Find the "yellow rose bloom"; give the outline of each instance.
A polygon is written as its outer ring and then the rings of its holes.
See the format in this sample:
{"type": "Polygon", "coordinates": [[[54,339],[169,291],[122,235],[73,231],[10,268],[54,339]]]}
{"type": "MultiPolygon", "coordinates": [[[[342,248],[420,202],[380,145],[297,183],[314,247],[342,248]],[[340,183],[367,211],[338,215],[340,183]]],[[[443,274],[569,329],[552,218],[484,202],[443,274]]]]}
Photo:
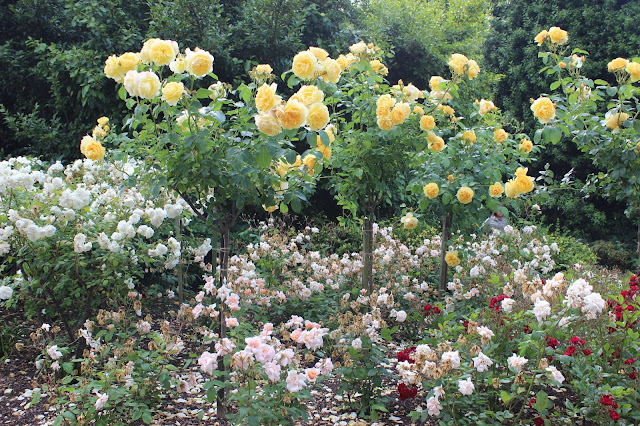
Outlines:
{"type": "Polygon", "coordinates": [[[625,121],[629,119],[629,114],[622,112],[623,113],[619,112],[615,114],[613,114],[606,119],[606,125],[609,129],[614,130],[619,130],[619,126],[625,121]]]}
{"type": "Polygon", "coordinates": [[[273,165],[277,174],[281,177],[284,177],[292,168],[292,166],[283,159],[279,159],[277,163],[273,165]]]}
{"type": "Polygon", "coordinates": [[[514,183],[514,179],[507,181],[505,184],[504,191],[505,189],[505,195],[510,198],[517,198],[519,194],[516,190],[514,183]]]}
{"type": "Polygon", "coordinates": [[[377,107],[376,111],[376,115],[378,118],[383,117],[391,119],[391,108],[387,107],[379,106],[381,107],[377,107]]]}
{"type": "Polygon", "coordinates": [[[262,205],[262,206],[265,211],[270,213],[278,209],[278,207],[277,205],[271,206],[262,205]]]}
{"type": "Polygon", "coordinates": [[[484,115],[489,112],[497,109],[493,102],[488,100],[482,99],[479,103],[479,114],[484,115]]]}
{"type": "Polygon", "coordinates": [[[274,136],[278,134],[282,131],[282,127],[277,119],[273,114],[267,113],[261,113],[255,116],[255,123],[259,131],[270,136],[274,136]]]}
{"type": "Polygon", "coordinates": [[[442,104],[437,106],[437,109],[441,111],[445,114],[451,117],[455,115],[455,111],[451,106],[447,105],[442,105],[442,104]]]}
{"type": "Polygon", "coordinates": [[[417,226],[418,222],[418,219],[414,216],[412,212],[408,212],[406,215],[401,218],[401,222],[404,226],[405,229],[413,229],[417,226]]]}
{"type": "Polygon", "coordinates": [[[184,87],[183,83],[179,82],[168,82],[162,89],[162,95],[161,99],[167,102],[171,106],[175,106],[182,97],[184,91],[184,87]]]}
{"type": "MultiPolygon", "coordinates": [[[[321,131],[326,133],[329,139],[329,144],[333,143],[335,139],[335,128],[333,124],[327,126],[321,131]]],[[[321,139],[320,134],[318,134],[316,140],[317,140],[317,144],[322,144],[322,140],[321,139]]]]}
{"type": "Polygon", "coordinates": [[[299,78],[303,80],[311,80],[316,77],[317,72],[319,67],[318,60],[315,55],[311,52],[309,50],[300,52],[294,56],[293,60],[292,69],[295,75],[299,78]]]}
{"type": "Polygon", "coordinates": [[[494,128],[494,138],[496,142],[500,143],[508,139],[509,135],[504,129],[500,128],[501,129],[496,128],[495,130],[494,128]]]}
{"type": "Polygon", "coordinates": [[[204,76],[211,72],[212,72],[214,59],[212,55],[208,52],[198,48],[196,48],[194,52],[187,48],[185,54],[186,70],[189,74],[199,78],[204,76]]]}
{"type": "Polygon", "coordinates": [[[519,194],[522,194],[530,192],[534,189],[534,183],[532,178],[526,175],[521,175],[516,177],[513,183],[515,191],[519,194]]]}
{"type": "Polygon", "coordinates": [[[538,45],[539,46],[541,46],[544,42],[544,41],[548,36],[549,34],[547,30],[543,30],[537,34],[534,40],[538,45]]]}
{"type": "Polygon", "coordinates": [[[351,63],[347,57],[345,55],[341,54],[336,60],[337,63],[340,67],[342,71],[346,69],[350,64],[351,63]]]}
{"type": "Polygon", "coordinates": [[[627,59],[621,58],[616,58],[608,63],[607,68],[608,66],[608,71],[611,72],[621,71],[625,70],[629,62],[627,59]]]}
{"type": "Polygon", "coordinates": [[[520,149],[524,152],[527,153],[531,152],[531,151],[533,147],[533,143],[532,141],[527,139],[523,139],[520,145],[520,149]]]}
{"type": "Polygon", "coordinates": [[[185,56],[181,54],[179,54],[171,63],[170,61],[169,67],[172,72],[179,74],[183,73],[186,69],[187,63],[186,64],[185,56]]]}
{"type": "Polygon", "coordinates": [[[411,109],[408,103],[404,102],[395,104],[391,111],[391,118],[393,121],[394,125],[398,125],[403,123],[409,116],[411,112],[411,109]]]}
{"type": "Polygon", "coordinates": [[[162,66],[167,65],[176,58],[179,52],[178,44],[174,41],[157,39],[150,39],[143,47],[143,51],[145,50],[145,46],[149,49],[144,55],[141,50],[141,56],[145,57],[147,55],[151,62],[158,66],[162,66]]]}
{"type": "Polygon", "coordinates": [[[116,80],[116,82],[121,83],[121,81],[118,81],[119,69],[118,71],[119,66],[117,58],[115,55],[111,55],[106,59],[104,69],[104,73],[106,77],[116,80]]]}
{"type": "Polygon", "coordinates": [[[96,139],[103,139],[106,135],[106,131],[100,126],[96,126],[93,131],[92,134],[92,136],[96,139]]]}
{"type": "Polygon", "coordinates": [[[420,126],[421,130],[425,131],[429,131],[435,128],[435,120],[433,116],[429,115],[423,115],[420,120],[420,126]]]}
{"type": "Polygon", "coordinates": [[[325,159],[330,159],[332,154],[332,152],[331,147],[323,145],[321,142],[317,144],[315,149],[321,153],[325,159]]]}
{"type": "Polygon", "coordinates": [[[136,70],[141,61],[139,55],[136,53],[128,52],[117,57],[113,55],[108,58],[105,63],[104,72],[107,77],[113,79],[118,83],[122,83],[127,71],[136,70]]]}
{"type": "Polygon", "coordinates": [[[556,27],[551,27],[549,30],[548,35],[552,42],[557,44],[560,45],[566,44],[568,41],[568,35],[567,31],[560,29],[562,28],[556,27]]]}
{"type": "Polygon", "coordinates": [[[118,57],[118,61],[121,71],[123,75],[130,70],[136,70],[138,66],[141,62],[140,55],[136,53],[128,52],[123,54],[118,57]]]}
{"type": "Polygon", "coordinates": [[[335,59],[327,58],[323,64],[325,73],[322,78],[330,83],[336,84],[340,80],[341,74],[342,69],[339,63],[335,59]]]}
{"type": "Polygon", "coordinates": [[[463,133],[462,137],[465,141],[471,144],[475,143],[477,140],[476,134],[475,134],[474,130],[467,130],[463,133]]]}
{"type": "Polygon", "coordinates": [[[109,121],[108,117],[100,117],[97,121],[98,125],[102,127],[105,127],[109,122],[109,121]]]}
{"type": "Polygon", "coordinates": [[[439,193],[439,187],[436,183],[432,182],[427,184],[423,187],[424,194],[430,199],[436,198],[439,193]]]}
{"type": "Polygon", "coordinates": [[[318,60],[323,61],[329,57],[329,55],[327,51],[321,48],[315,47],[309,47],[309,49],[308,49],[318,60]]]}
{"type": "Polygon", "coordinates": [[[386,116],[378,116],[377,119],[377,124],[380,129],[385,131],[392,130],[395,126],[390,114],[386,116]]]}
{"type": "Polygon", "coordinates": [[[439,90],[439,87],[440,83],[445,82],[446,82],[446,80],[440,76],[432,76],[430,79],[429,83],[429,87],[433,90],[439,90]]]}
{"type": "Polygon", "coordinates": [[[468,69],[467,70],[467,75],[470,80],[471,80],[477,77],[480,71],[480,69],[476,61],[474,60],[469,60],[467,64],[468,69]]]}
{"type": "Polygon", "coordinates": [[[284,112],[281,118],[282,126],[283,129],[296,129],[304,125],[306,121],[308,113],[308,109],[303,103],[296,100],[289,100],[286,104],[284,108],[284,112]]]}
{"type": "Polygon", "coordinates": [[[211,85],[207,88],[212,92],[208,97],[214,101],[220,98],[224,98],[226,95],[226,91],[225,84],[219,81],[211,85]]]}
{"type": "Polygon", "coordinates": [[[469,61],[467,57],[461,54],[453,53],[448,62],[449,67],[451,68],[453,72],[459,75],[465,75],[465,68],[469,61]]]}
{"type": "Polygon", "coordinates": [[[530,108],[533,112],[535,117],[541,122],[539,123],[545,124],[555,117],[555,112],[556,108],[554,103],[548,98],[544,97],[541,97],[534,101],[530,108]]]}
{"type": "Polygon", "coordinates": [[[410,83],[402,89],[403,93],[407,96],[407,101],[410,102],[414,102],[418,99],[424,97],[422,93],[417,87],[410,83]]]}
{"type": "Polygon", "coordinates": [[[428,147],[436,152],[438,152],[442,151],[445,145],[443,138],[437,135],[433,132],[429,131],[427,134],[428,147]]]}
{"type": "Polygon", "coordinates": [[[474,190],[469,187],[464,186],[460,188],[459,189],[456,195],[459,202],[463,204],[467,204],[471,202],[474,196],[474,190]]]}
{"type": "Polygon", "coordinates": [[[495,182],[494,184],[489,186],[489,195],[492,197],[496,198],[501,196],[504,191],[504,189],[501,182],[495,182]]]}
{"type": "Polygon", "coordinates": [[[423,116],[425,115],[425,112],[422,106],[416,105],[413,109],[413,113],[423,116]]]}
{"type": "Polygon", "coordinates": [[[640,80],[640,63],[636,62],[630,62],[626,65],[625,69],[630,76],[632,82],[634,82],[640,80]]]}
{"type": "Polygon", "coordinates": [[[260,64],[255,67],[255,72],[258,74],[267,75],[271,74],[273,70],[271,66],[267,64],[260,64]]]}
{"type": "Polygon", "coordinates": [[[384,94],[379,97],[376,102],[377,107],[382,107],[391,108],[395,105],[396,101],[395,97],[394,99],[390,94],[384,94]]]}
{"type": "Polygon", "coordinates": [[[144,72],[138,73],[136,80],[136,84],[138,96],[145,99],[152,99],[156,97],[160,93],[161,85],[160,81],[158,77],[155,73],[148,71],[144,72]]]}
{"type": "Polygon", "coordinates": [[[387,67],[378,60],[374,60],[370,61],[370,64],[372,68],[375,72],[380,74],[383,75],[387,75],[388,71],[387,67]]]}
{"type": "Polygon", "coordinates": [[[308,106],[315,103],[322,102],[324,99],[324,92],[314,85],[302,85],[296,94],[298,95],[297,100],[301,101],[305,106],[308,106]]]}
{"type": "Polygon", "coordinates": [[[455,177],[451,174],[450,173],[447,177],[448,181],[453,182],[454,178],[455,177]]]}
{"type": "Polygon", "coordinates": [[[270,85],[264,84],[257,89],[255,100],[256,108],[260,111],[265,112],[270,110],[281,103],[282,100],[280,96],[276,95],[275,93],[277,89],[277,85],[278,84],[274,83],[270,85]]]}
{"type": "Polygon", "coordinates": [[[449,267],[454,267],[458,265],[459,265],[460,261],[457,251],[448,251],[445,255],[445,261],[449,267]]]}
{"type": "Polygon", "coordinates": [[[90,136],[86,135],[81,141],[80,149],[82,154],[86,157],[90,159],[95,161],[102,160],[105,154],[105,148],[101,144],[101,143],[90,136]]]}
{"type": "Polygon", "coordinates": [[[314,167],[316,163],[317,160],[314,154],[309,154],[304,157],[304,158],[302,162],[306,169],[308,175],[313,176],[314,174],[314,167]]]}
{"type": "Polygon", "coordinates": [[[357,42],[359,43],[354,44],[349,47],[350,52],[354,54],[355,55],[359,55],[365,53],[367,50],[367,46],[363,41],[357,42]]]}
{"type": "Polygon", "coordinates": [[[329,120],[329,111],[327,106],[320,102],[318,102],[311,105],[308,110],[308,114],[306,120],[307,123],[312,130],[317,131],[321,130],[328,124],[329,120]]]}

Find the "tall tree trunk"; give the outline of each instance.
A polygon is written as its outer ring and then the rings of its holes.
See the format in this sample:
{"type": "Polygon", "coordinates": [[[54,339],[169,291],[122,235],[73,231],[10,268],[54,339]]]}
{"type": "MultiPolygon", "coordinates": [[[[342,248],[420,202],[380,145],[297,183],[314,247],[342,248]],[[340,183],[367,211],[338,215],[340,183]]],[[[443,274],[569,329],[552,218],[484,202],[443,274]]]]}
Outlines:
{"type": "Polygon", "coordinates": [[[443,220],[443,224],[441,241],[440,272],[438,288],[439,294],[442,299],[447,283],[447,264],[445,260],[445,256],[447,251],[448,246],[448,242],[453,216],[453,212],[448,211],[445,216],[443,220]]]}
{"type": "MultiPolygon", "coordinates": [[[[231,223],[223,223],[221,227],[221,239],[219,255],[220,272],[219,277],[219,286],[226,285],[227,281],[230,244],[230,231],[231,223]]],[[[217,394],[217,415],[218,419],[225,419],[226,415],[226,387],[219,387],[217,394]]],[[[224,302],[220,300],[219,307],[219,339],[226,338],[225,306],[224,302]]],[[[224,357],[220,357],[218,361],[218,370],[225,373],[226,369],[224,363],[224,357]]],[[[221,375],[220,379],[224,384],[227,379],[225,375],[221,375]]]]}
{"type": "Polygon", "coordinates": [[[373,212],[368,212],[369,214],[363,218],[363,227],[362,231],[363,245],[363,261],[364,263],[362,277],[362,288],[367,290],[370,296],[373,292],[373,255],[372,251],[373,245],[373,212]]]}
{"type": "MultiPolygon", "coordinates": [[[[179,261],[177,267],[178,291],[178,295],[179,303],[182,304],[184,297],[183,290],[184,292],[184,286],[183,267],[182,262],[179,261]]],[[[178,241],[181,241],[181,220],[178,216],[175,219],[175,231],[178,241]]]]}

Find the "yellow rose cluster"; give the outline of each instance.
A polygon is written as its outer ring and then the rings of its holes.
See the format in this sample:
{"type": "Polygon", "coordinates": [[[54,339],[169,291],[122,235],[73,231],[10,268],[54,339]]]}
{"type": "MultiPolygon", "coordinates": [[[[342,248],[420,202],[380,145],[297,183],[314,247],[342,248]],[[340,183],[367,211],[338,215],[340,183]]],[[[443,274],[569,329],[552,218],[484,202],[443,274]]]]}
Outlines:
{"type": "Polygon", "coordinates": [[[479,114],[484,115],[492,111],[497,110],[497,108],[493,102],[489,100],[481,99],[480,101],[476,101],[475,105],[477,105],[479,109],[479,114]]]}
{"type": "Polygon", "coordinates": [[[521,167],[516,170],[514,178],[505,183],[504,191],[506,196],[510,198],[516,198],[520,195],[530,192],[534,189],[534,184],[533,179],[529,176],[527,176],[528,168],[521,168],[521,167]]]}
{"type": "Polygon", "coordinates": [[[141,61],[139,53],[128,52],[118,56],[113,55],[108,57],[105,63],[104,70],[105,75],[118,83],[122,83],[128,71],[136,70],[141,61]]]}
{"type": "Polygon", "coordinates": [[[531,107],[530,107],[535,116],[542,124],[546,124],[555,117],[556,111],[556,107],[554,103],[548,98],[544,97],[540,97],[532,103],[531,107]]]}
{"type": "Polygon", "coordinates": [[[448,64],[454,74],[460,76],[467,76],[470,80],[475,78],[480,73],[480,69],[476,61],[468,59],[465,55],[454,53],[449,59],[448,64]]]}
{"type": "Polygon", "coordinates": [[[620,131],[620,125],[624,122],[630,118],[629,114],[622,112],[619,112],[612,114],[607,117],[605,123],[607,127],[615,133],[620,131]]]}
{"type": "Polygon", "coordinates": [[[398,102],[394,97],[389,94],[384,94],[379,97],[376,102],[376,109],[377,123],[380,129],[385,130],[392,130],[395,126],[403,123],[411,114],[412,110],[408,102],[398,102]]]}
{"type": "Polygon", "coordinates": [[[418,218],[415,217],[412,212],[408,212],[406,215],[401,218],[401,222],[404,226],[405,229],[413,229],[417,226],[418,222],[418,218]]]}
{"type": "Polygon", "coordinates": [[[327,126],[329,119],[329,110],[323,102],[324,98],[324,92],[314,85],[304,85],[284,103],[281,97],[275,93],[278,86],[274,83],[268,86],[265,82],[257,91],[255,101],[258,113],[255,117],[255,122],[260,132],[272,136],[279,134],[284,129],[296,129],[306,125],[315,131],[319,131],[327,126]]]}
{"type": "Polygon", "coordinates": [[[445,101],[453,99],[452,95],[446,91],[441,89],[439,85],[449,82],[440,76],[433,76],[430,78],[429,85],[431,90],[430,95],[431,99],[435,101],[445,101]]]}
{"type": "Polygon", "coordinates": [[[102,117],[97,120],[97,125],[93,131],[93,136],[86,135],[81,139],[80,150],[85,157],[95,161],[98,161],[103,159],[105,155],[105,149],[100,141],[104,138],[109,130],[109,126],[108,125],[109,121],[107,117],[102,117]]]}
{"type": "Polygon", "coordinates": [[[540,46],[547,41],[553,44],[558,45],[565,45],[568,41],[568,32],[558,27],[553,26],[548,30],[543,30],[539,33],[538,33],[534,39],[535,42],[540,46]]]}
{"type": "Polygon", "coordinates": [[[623,80],[629,77],[632,83],[640,80],[640,63],[630,61],[624,58],[616,58],[608,63],[608,71],[621,75],[619,79],[623,80]]]}
{"type": "Polygon", "coordinates": [[[310,47],[308,50],[300,52],[294,56],[293,60],[292,69],[293,73],[299,78],[307,81],[319,78],[334,84],[339,81],[342,71],[351,63],[355,61],[355,57],[348,58],[344,56],[338,60],[330,58],[326,50],[316,47],[310,47]]]}

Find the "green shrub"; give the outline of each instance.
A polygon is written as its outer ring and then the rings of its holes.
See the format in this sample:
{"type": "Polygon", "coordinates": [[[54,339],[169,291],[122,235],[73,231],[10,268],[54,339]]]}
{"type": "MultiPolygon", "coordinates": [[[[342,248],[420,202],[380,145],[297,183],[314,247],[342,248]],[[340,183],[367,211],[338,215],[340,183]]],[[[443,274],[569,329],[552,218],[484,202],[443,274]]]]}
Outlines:
{"type": "Polygon", "coordinates": [[[611,267],[630,270],[636,266],[636,254],[632,251],[617,241],[608,241],[600,240],[595,242],[591,245],[591,249],[597,258],[597,262],[601,265],[607,267],[611,267]]]}
{"type": "Polygon", "coordinates": [[[587,244],[576,238],[571,236],[556,233],[552,233],[548,235],[551,243],[555,242],[559,248],[559,252],[556,256],[556,267],[560,269],[569,268],[576,264],[587,265],[592,265],[597,263],[598,259],[596,255],[587,244]]]}

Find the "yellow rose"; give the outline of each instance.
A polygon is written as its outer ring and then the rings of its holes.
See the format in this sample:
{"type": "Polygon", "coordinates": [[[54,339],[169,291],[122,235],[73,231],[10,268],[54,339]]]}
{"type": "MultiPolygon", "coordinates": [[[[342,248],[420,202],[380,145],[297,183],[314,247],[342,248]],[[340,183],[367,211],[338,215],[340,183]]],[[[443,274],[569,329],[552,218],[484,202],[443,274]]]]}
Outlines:
{"type": "Polygon", "coordinates": [[[539,46],[541,46],[544,42],[544,41],[548,36],[549,34],[547,30],[543,30],[537,34],[534,40],[538,45],[539,46]]]}
{"type": "Polygon", "coordinates": [[[322,78],[330,83],[336,84],[340,79],[342,69],[339,63],[335,59],[327,58],[323,64],[325,73],[322,78]]]}
{"type": "Polygon", "coordinates": [[[390,130],[394,128],[394,124],[392,119],[391,119],[390,115],[386,116],[378,116],[377,119],[377,124],[381,130],[390,130]]]}
{"type": "Polygon", "coordinates": [[[427,184],[423,187],[424,194],[430,199],[432,199],[436,197],[439,193],[439,187],[436,183],[432,182],[427,184]]]}
{"type": "Polygon", "coordinates": [[[609,129],[614,130],[619,130],[619,126],[625,121],[629,119],[629,114],[622,112],[623,113],[617,112],[619,113],[613,114],[606,119],[606,125],[609,129]]]}
{"type": "Polygon", "coordinates": [[[497,129],[494,129],[494,138],[496,142],[500,143],[508,139],[509,135],[505,130],[501,128],[499,129],[495,128],[497,129]]]}
{"type": "Polygon", "coordinates": [[[212,92],[208,97],[214,101],[220,98],[224,98],[226,95],[226,91],[225,84],[219,81],[211,85],[207,88],[212,92]]]}
{"type": "Polygon", "coordinates": [[[259,131],[270,136],[275,136],[281,132],[282,128],[276,117],[272,114],[268,113],[261,113],[255,116],[255,123],[259,131]]]}
{"type": "Polygon", "coordinates": [[[437,106],[437,109],[441,111],[445,114],[451,117],[454,116],[455,112],[455,111],[451,106],[447,105],[442,105],[442,104],[437,106]]]}
{"type": "Polygon", "coordinates": [[[463,140],[464,140],[469,143],[472,144],[476,142],[477,138],[475,133],[474,130],[466,130],[463,134],[462,136],[463,140]]]}
{"type": "Polygon", "coordinates": [[[314,154],[307,154],[302,161],[302,162],[306,169],[307,174],[311,176],[315,175],[314,174],[314,167],[316,163],[317,160],[314,154]]]}
{"type": "Polygon", "coordinates": [[[147,58],[157,66],[162,66],[167,65],[176,58],[179,52],[178,44],[174,41],[157,39],[150,39],[145,44],[141,52],[141,56],[147,58]],[[148,51],[144,53],[145,45],[148,51]]]}
{"type": "Polygon", "coordinates": [[[640,63],[636,62],[630,62],[626,65],[625,69],[630,76],[632,82],[634,82],[640,80],[640,63]]]}
{"type": "Polygon", "coordinates": [[[445,145],[444,142],[443,138],[437,135],[433,132],[429,131],[427,134],[428,147],[436,152],[438,152],[442,151],[445,145]]]}
{"type": "Polygon", "coordinates": [[[554,103],[548,98],[544,97],[541,97],[534,101],[530,108],[533,112],[535,116],[541,122],[539,123],[545,124],[555,117],[555,112],[556,108],[554,103]]]}
{"type": "Polygon", "coordinates": [[[532,141],[531,141],[527,139],[523,139],[520,145],[520,148],[523,152],[528,153],[532,151],[533,145],[532,141]]]}
{"type": "Polygon", "coordinates": [[[423,116],[425,115],[425,112],[422,106],[416,105],[413,109],[413,113],[423,116]]]}
{"type": "Polygon", "coordinates": [[[459,189],[456,195],[459,202],[463,204],[467,204],[471,202],[474,196],[474,191],[470,187],[464,186],[460,188],[459,189]]]}
{"type": "Polygon", "coordinates": [[[411,112],[411,109],[408,103],[402,102],[396,104],[391,111],[391,117],[393,121],[394,125],[398,125],[404,122],[409,116],[411,112]]]}
{"type": "Polygon", "coordinates": [[[112,55],[107,58],[105,62],[104,71],[105,76],[112,79],[116,80],[116,82],[120,83],[123,81],[118,81],[119,70],[119,66],[117,58],[115,55],[112,55]]]}
{"type": "Polygon", "coordinates": [[[432,76],[430,79],[429,83],[429,87],[433,90],[439,90],[439,84],[447,81],[443,78],[439,76],[432,76]]]}
{"type": "MultiPolygon", "coordinates": [[[[335,139],[335,129],[334,125],[328,125],[325,129],[321,130],[327,134],[329,140],[329,144],[333,143],[335,139]]],[[[318,134],[316,140],[317,140],[317,144],[321,145],[322,144],[322,140],[321,139],[320,134],[318,134]]]]}
{"type": "Polygon", "coordinates": [[[352,63],[345,55],[341,54],[336,60],[337,63],[340,67],[341,71],[343,71],[345,69],[352,63]]]}
{"type": "Polygon", "coordinates": [[[139,54],[130,52],[128,52],[119,56],[118,59],[119,66],[123,75],[125,75],[128,71],[132,70],[136,70],[141,61],[139,54]]]}
{"type": "Polygon", "coordinates": [[[370,64],[372,68],[375,72],[380,74],[383,75],[387,75],[388,71],[387,67],[378,60],[374,60],[370,61],[370,64]]]}
{"type": "Polygon", "coordinates": [[[493,102],[488,100],[482,99],[479,103],[479,114],[484,115],[489,112],[497,109],[493,102]]]}
{"type": "Polygon", "coordinates": [[[494,184],[489,186],[489,195],[492,197],[497,198],[495,197],[500,197],[504,191],[503,187],[501,183],[502,182],[495,182],[494,184]]]}
{"type": "Polygon", "coordinates": [[[320,142],[319,144],[318,142],[315,149],[321,153],[325,159],[330,159],[332,154],[332,151],[330,147],[324,145],[320,142]]]}
{"type": "Polygon", "coordinates": [[[414,216],[412,212],[408,212],[405,216],[401,218],[401,223],[403,223],[405,229],[413,229],[417,226],[418,222],[418,219],[414,216]]]}
{"type": "Polygon", "coordinates": [[[172,72],[180,74],[184,72],[186,69],[187,64],[185,59],[185,55],[179,54],[171,63],[170,61],[169,67],[172,72]]]}
{"type": "Polygon", "coordinates": [[[384,94],[379,97],[376,102],[377,107],[382,107],[391,108],[395,105],[396,101],[395,97],[394,99],[390,94],[384,94]]]}
{"type": "Polygon", "coordinates": [[[90,136],[86,135],[81,141],[80,149],[82,154],[88,158],[95,161],[102,160],[105,154],[105,148],[101,144],[101,143],[90,136]]]}
{"type": "Polygon", "coordinates": [[[310,80],[316,77],[317,72],[319,67],[317,58],[313,53],[307,50],[300,52],[294,56],[293,60],[292,69],[295,75],[299,78],[303,80],[310,80]]]}
{"type": "Polygon", "coordinates": [[[478,76],[480,69],[476,61],[474,60],[469,60],[467,64],[468,68],[467,71],[467,75],[469,78],[471,80],[478,76]]]}
{"type": "Polygon", "coordinates": [[[106,131],[100,126],[96,126],[93,131],[92,134],[92,136],[96,139],[103,139],[106,135],[106,131]]]}
{"type": "Polygon", "coordinates": [[[355,55],[360,55],[366,52],[367,50],[367,45],[362,41],[359,42],[349,47],[350,52],[354,54],[355,55]]]}
{"type": "Polygon", "coordinates": [[[450,58],[448,64],[454,73],[461,75],[465,74],[465,68],[469,61],[467,57],[461,54],[453,53],[450,58]]]}
{"type": "Polygon", "coordinates": [[[292,166],[283,159],[279,159],[277,163],[273,165],[277,174],[281,177],[284,177],[292,168],[292,166]]]}
{"type": "Polygon", "coordinates": [[[260,111],[264,112],[268,111],[281,103],[281,97],[275,94],[278,84],[274,83],[270,85],[264,84],[258,88],[255,99],[256,108],[260,111]]]}
{"type": "Polygon", "coordinates": [[[167,102],[171,106],[175,106],[182,97],[184,91],[184,87],[183,83],[179,82],[168,82],[162,89],[162,95],[161,99],[167,102]]]}
{"type": "Polygon", "coordinates": [[[136,80],[136,84],[138,96],[145,99],[152,99],[156,97],[160,93],[161,85],[160,81],[158,77],[155,73],[148,71],[138,73],[136,80]]]}
{"type": "Polygon", "coordinates": [[[507,181],[505,184],[505,195],[510,198],[517,198],[519,194],[516,190],[514,183],[514,179],[507,181]]]}
{"type": "Polygon", "coordinates": [[[271,66],[267,64],[260,64],[255,67],[255,72],[259,74],[266,75],[267,75],[271,74],[273,70],[271,66]]]}
{"type": "Polygon", "coordinates": [[[109,123],[109,121],[108,117],[102,117],[98,119],[97,122],[99,126],[104,127],[109,123]]]}
{"type": "Polygon", "coordinates": [[[381,107],[377,107],[376,111],[376,115],[378,118],[383,117],[391,119],[391,108],[387,107],[379,106],[381,107]]]}
{"type": "Polygon", "coordinates": [[[107,77],[113,79],[118,83],[122,83],[125,75],[128,71],[135,70],[140,63],[140,56],[136,53],[128,52],[118,57],[113,55],[108,58],[105,63],[104,72],[107,77]]]}
{"type": "Polygon", "coordinates": [[[323,61],[328,58],[329,55],[327,51],[321,48],[315,47],[309,47],[309,49],[308,49],[318,60],[323,61]]]}
{"type": "Polygon", "coordinates": [[[616,58],[608,63],[607,67],[609,72],[623,71],[629,63],[630,62],[626,59],[622,58],[616,58]]]}
{"type": "Polygon", "coordinates": [[[308,114],[306,120],[307,123],[312,130],[317,131],[321,130],[328,124],[329,120],[329,111],[326,105],[320,102],[318,102],[311,105],[308,110],[308,114]]]}
{"type": "Polygon", "coordinates": [[[526,168],[518,167],[515,173],[515,176],[523,176],[527,175],[528,171],[528,168],[526,168]]]}
{"type": "Polygon", "coordinates": [[[214,57],[208,52],[198,48],[196,48],[194,52],[187,48],[185,54],[186,71],[190,74],[198,78],[202,77],[213,71],[214,57]]]}
{"type": "Polygon", "coordinates": [[[558,66],[562,69],[565,69],[567,65],[564,61],[560,61],[562,62],[559,62],[558,66]]]}
{"type": "Polygon", "coordinates": [[[423,115],[420,120],[420,126],[421,130],[425,131],[429,131],[435,128],[435,120],[433,116],[429,115],[423,115]]]}
{"type": "Polygon", "coordinates": [[[402,89],[403,93],[407,96],[407,101],[410,102],[414,102],[418,99],[424,97],[422,93],[417,87],[410,83],[402,89]]]}
{"type": "Polygon", "coordinates": [[[552,42],[558,44],[558,45],[562,45],[568,42],[568,35],[567,31],[560,29],[562,28],[556,27],[551,27],[549,30],[548,35],[552,42]]]}
{"type": "Polygon", "coordinates": [[[270,213],[278,209],[278,207],[277,205],[271,206],[262,205],[262,206],[265,211],[270,213]]]}
{"type": "Polygon", "coordinates": [[[453,182],[454,178],[455,177],[451,174],[450,173],[447,177],[448,181],[453,182]]]}
{"type": "Polygon", "coordinates": [[[322,102],[324,99],[324,92],[316,86],[312,85],[302,85],[296,94],[298,95],[297,100],[301,101],[305,106],[308,106],[315,103],[322,102]]]}
{"type": "Polygon", "coordinates": [[[453,267],[459,265],[460,261],[457,251],[448,251],[445,255],[445,262],[446,262],[448,266],[453,267]]]}
{"type": "Polygon", "coordinates": [[[308,109],[303,103],[296,100],[289,100],[286,104],[284,108],[284,112],[281,118],[282,126],[283,129],[296,129],[304,125],[306,121],[308,113],[308,109]]]}
{"type": "Polygon", "coordinates": [[[516,177],[513,184],[515,190],[518,194],[522,194],[530,192],[534,189],[534,184],[532,178],[526,175],[521,175],[516,177]]]}

